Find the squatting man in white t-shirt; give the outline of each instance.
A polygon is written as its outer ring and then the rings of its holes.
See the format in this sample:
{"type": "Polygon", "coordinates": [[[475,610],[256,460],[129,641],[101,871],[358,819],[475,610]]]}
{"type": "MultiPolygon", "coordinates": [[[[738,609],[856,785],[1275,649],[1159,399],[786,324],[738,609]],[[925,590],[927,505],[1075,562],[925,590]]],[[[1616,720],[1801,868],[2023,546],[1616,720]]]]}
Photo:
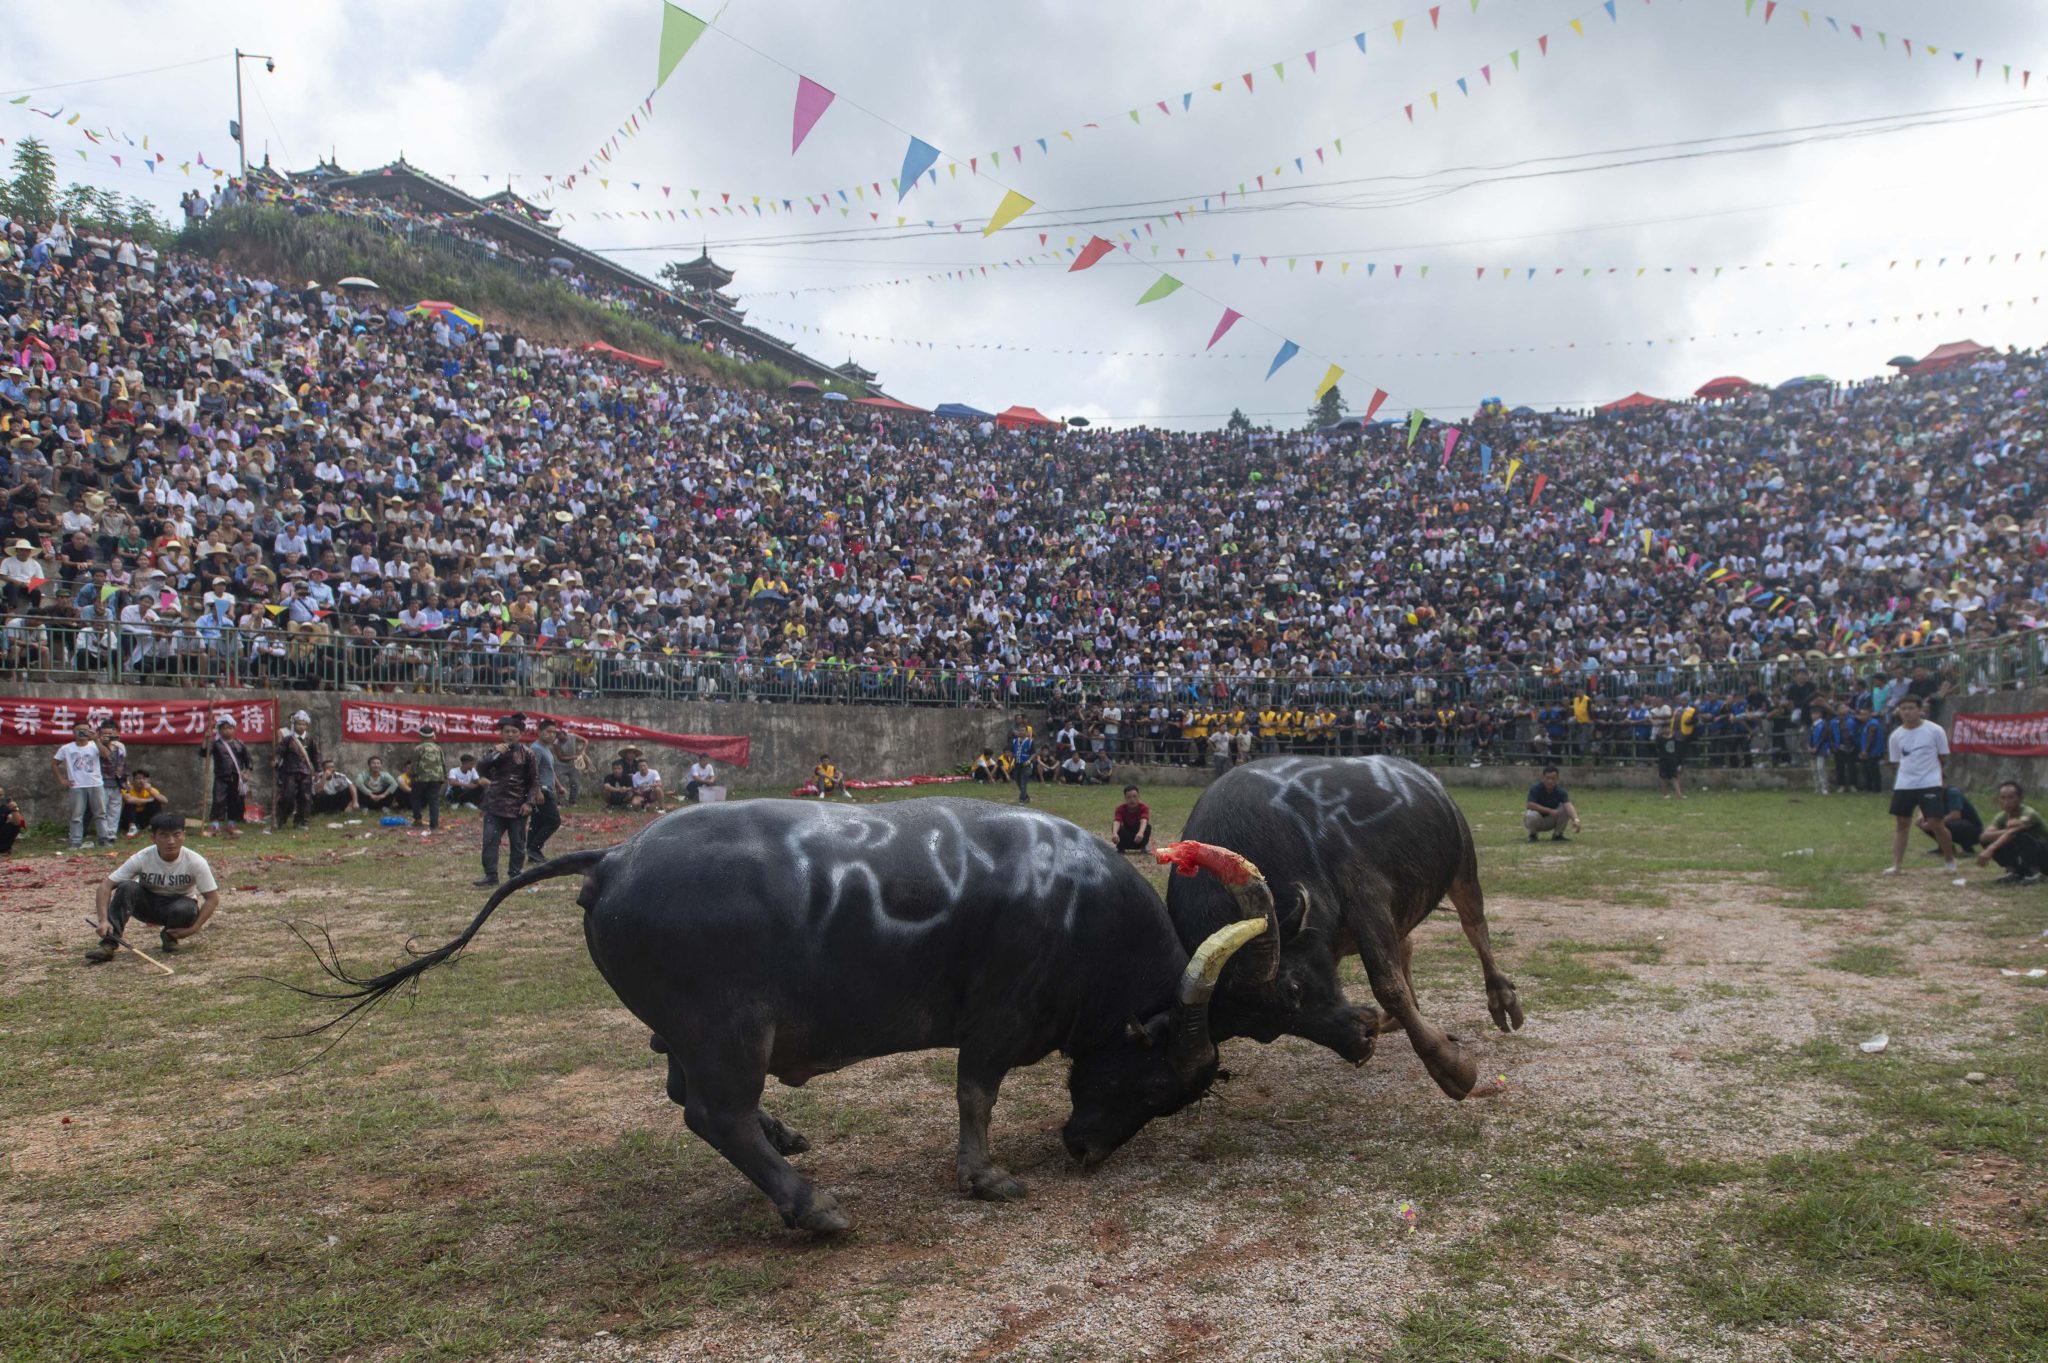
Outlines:
{"type": "Polygon", "coordinates": [[[126,925],[132,919],[160,927],[160,947],[166,952],[179,951],[181,942],[199,931],[216,911],[219,901],[218,886],[207,859],[185,847],[185,820],[183,815],[166,813],[151,819],[152,846],[134,854],[97,887],[95,929],[101,938],[98,946],[84,953],[88,963],[103,963],[113,958],[126,925]]]}
{"type": "Polygon", "coordinates": [[[1900,875],[1915,815],[1926,815],[1949,873],[1957,871],[1953,842],[1945,820],[1945,759],[1951,749],[1942,726],[1924,721],[1922,701],[1910,694],[1899,701],[1897,711],[1900,724],[1888,737],[1888,757],[1897,767],[1890,809],[1896,820],[1892,864],[1883,874],[1900,875]]]}

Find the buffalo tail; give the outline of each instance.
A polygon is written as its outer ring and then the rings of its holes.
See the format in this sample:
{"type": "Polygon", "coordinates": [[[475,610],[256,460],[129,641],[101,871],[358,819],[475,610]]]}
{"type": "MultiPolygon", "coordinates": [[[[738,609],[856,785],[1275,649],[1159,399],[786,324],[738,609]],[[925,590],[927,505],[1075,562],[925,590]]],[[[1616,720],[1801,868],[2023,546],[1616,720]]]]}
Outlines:
{"type": "Polygon", "coordinates": [[[404,984],[415,980],[425,971],[452,959],[472,940],[501,902],[521,889],[552,879],[587,873],[601,864],[612,848],[571,852],[514,876],[497,888],[463,933],[436,949],[415,955],[413,960],[384,973],[366,978],[353,975],[341,964],[330,936],[324,952],[293,927],[318,960],[324,972],[347,988],[332,990],[308,988],[282,981],[272,981],[308,997],[350,1003],[349,1007],[336,1016],[297,1035],[313,1035],[347,1022],[341,1036],[366,1012],[404,984]]]}

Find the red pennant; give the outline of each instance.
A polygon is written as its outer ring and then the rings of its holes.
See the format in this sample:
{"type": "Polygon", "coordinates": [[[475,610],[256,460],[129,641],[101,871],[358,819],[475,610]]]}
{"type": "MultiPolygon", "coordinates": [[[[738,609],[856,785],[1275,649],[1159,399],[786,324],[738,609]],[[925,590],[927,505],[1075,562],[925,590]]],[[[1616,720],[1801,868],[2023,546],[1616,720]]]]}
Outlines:
{"type": "Polygon", "coordinates": [[[1546,34],[1539,37],[1539,47],[1541,54],[1547,56],[1547,47],[1548,39],[1546,34]]]}
{"type": "Polygon", "coordinates": [[[1434,29],[1439,27],[1439,22],[1441,7],[1440,5],[1432,5],[1429,10],[1429,15],[1432,27],[1434,29]]]}
{"type": "Polygon", "coordinates": [[[1089,268],[1096,263],[1113,248],[1113,244],[1099,236],[1091,236],[1071,265],[1068,272],[1075,272],[1089,268]]]}
{"type": "Polygon", "coordinates": [[[1377,411],[1388,398],[1388,394],[1385,390],[1376,388],[1364,415],[1364,420],[1369,423],[1377,411]]]}

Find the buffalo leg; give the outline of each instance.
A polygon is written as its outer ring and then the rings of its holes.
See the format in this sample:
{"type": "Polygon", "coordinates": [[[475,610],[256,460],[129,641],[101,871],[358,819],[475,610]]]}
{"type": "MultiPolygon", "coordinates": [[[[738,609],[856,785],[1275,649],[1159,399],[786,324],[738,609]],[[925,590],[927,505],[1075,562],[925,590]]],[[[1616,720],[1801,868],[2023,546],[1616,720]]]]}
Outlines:
{"type": "Polygon", "coordinates": [[[1470,1093],[1477,1080],[1477,1064],[1456,1039],[1421,1016],[1406,974],[1405,939],[1398,938],[1384,910],[1350,911],[1351,927],[1374,995],[1383,1010],[1401,1023],[1426,1070],[1448,1096],[1461,1100],[1470,1093]]]}
{"type": "Polygon", "coordinates": [[[1025,1189],[1007,1171],[992,1162],[988,1147],[988,1128],[1005,1068],[984,1062],[970,1062],[963,1056],[959,1064],[956,1089],[960,1115],[958,1158],[959,1183],[962,1195],[990,1201],[1012,1201],[1025,1197],[1025,1189]]]}
{"type": "Polygon", "coordinates": [[[696,1053],[684,1101],[685,1119],[691,1130],[723,1155],[770,1198],[788,1226],[824,1235],[844,1230],[849,1224],[829,1194],[821,1192],[794,1170],[769,1141],[759,1106],[766,1079],[767,1037],[745,1038],[739,1046],[712,1054],[696,1053]]]}
{"type": "MultiPolygon", "coordinates": [[[[759,1115],[763,1133],[777,1152],[785,1156],[804,1153],[811,1149],[809,1141],[801,1134],[788,1127],[773,1115],[762,1110],[759,1115]]],[[[667,1083],[668,1096],[676,1105],[687,1107],[687,1090],[686,1077],[679,1061],[671,1055],[667,1083]]],[[[666,1053],[665,1044],[653,1048],[666,1053]]],[[[654,1041],[659,1042],[660,1038],[655,1036],[654,1041]]]]}
{"type": "Polygon", "coordinates": [[[1493,957],[1488,926],[1484,913],[1483,896],[1476,879],[1468,875],[1459,879],[1451,888],[1449,896],[1457,910],[1462,928],[1479,958],[1485,983],[1489,1012],[1496,1026],[1504,1033],[1521,1028],[1524,1019],[1518,1000],[1515,983],[1499,970],[1493,957]]]}

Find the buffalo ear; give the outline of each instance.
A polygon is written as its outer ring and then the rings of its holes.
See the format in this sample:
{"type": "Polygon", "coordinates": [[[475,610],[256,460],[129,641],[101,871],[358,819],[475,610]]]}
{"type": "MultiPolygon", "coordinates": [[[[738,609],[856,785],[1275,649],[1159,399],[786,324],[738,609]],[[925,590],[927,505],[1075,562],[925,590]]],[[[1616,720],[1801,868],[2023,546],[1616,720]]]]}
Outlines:
{"type": "Polygon", "coordinates": [[[1148,1048],[1153,1045],[1153,1038],[1150,1031],[1134,1015],[1130,1015],[1126,1020],[1125,1032],[1128,1039],[1135,1041],[1148,1048]]]}

